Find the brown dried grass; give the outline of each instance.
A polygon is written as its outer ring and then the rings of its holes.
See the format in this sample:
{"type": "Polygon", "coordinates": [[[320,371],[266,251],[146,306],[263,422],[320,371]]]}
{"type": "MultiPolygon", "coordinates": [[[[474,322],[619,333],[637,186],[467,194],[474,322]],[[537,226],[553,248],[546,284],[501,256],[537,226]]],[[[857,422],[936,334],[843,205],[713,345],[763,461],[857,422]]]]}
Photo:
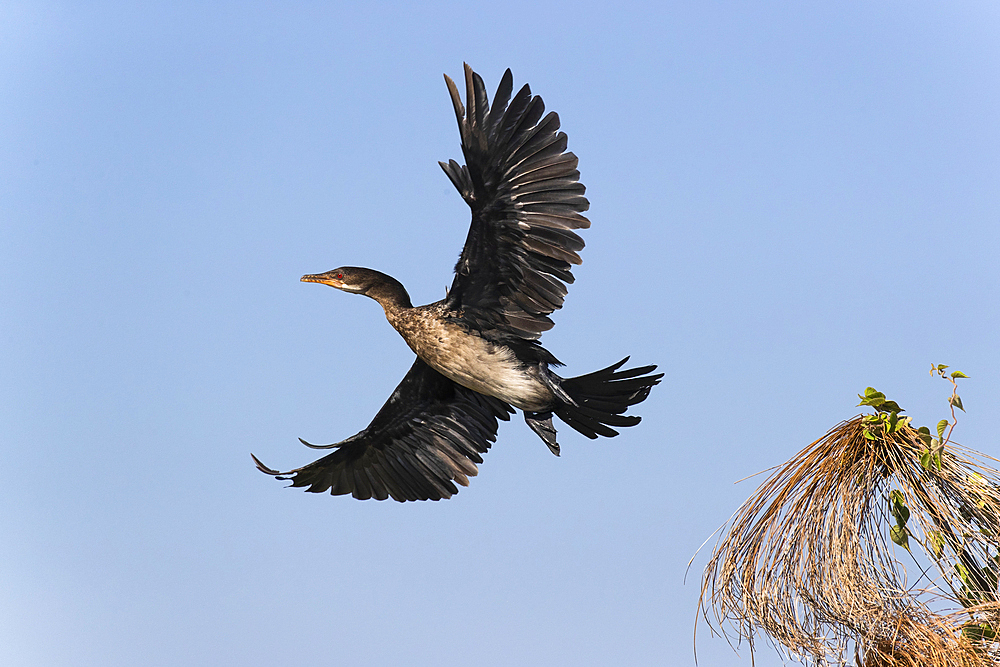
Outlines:
{"type": "Polygon", "coordinates": [[[954,563],[986,567],[1000,551],[1000,476],[986,461],[996,461],[950,442],[939,467],[924,468],[919,460],[926,447],[914,429],[904,424],[891,433],[877,426],[874,440],[865,437],[862,416],[841,423],[775,471],[731,519],[705,570],[698,609],[712,630],[718,630],[732,642],[748,641],[752,655],[755,637],[760,631],[787,657],[819,664],[844,663],[852,654],[862,667],[971,667],[1000,664],[1000,651],[995,643],[969,641],[960,631],[970,621],[996,624],[1000,607],[996,591],[980,592],[976,608],[963,596],[954,563]],[[900,490],[911,513],[907,525],[912,556],[888,539],[893,524],[888,497],[893,489],[900,490]],[[911,578],[903,562],[918,573],[911,578]]]}

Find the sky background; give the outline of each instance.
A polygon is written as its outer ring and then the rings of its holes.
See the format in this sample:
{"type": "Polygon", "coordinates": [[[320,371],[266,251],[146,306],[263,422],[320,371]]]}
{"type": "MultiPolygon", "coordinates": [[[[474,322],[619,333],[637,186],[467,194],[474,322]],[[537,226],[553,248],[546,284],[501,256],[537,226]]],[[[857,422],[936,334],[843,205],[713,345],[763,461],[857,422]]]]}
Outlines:
{"type": "MultiPolygon", "coordinates": [[[[931,363],[947,363],[971,376],[960,385],[966,409],[954,439],[998,456],[994,418],[1000,411],[1000,224],[1000,5],[994,2],[823,2],[487,3],[19,2],[0,3],[0,663],[13,666],[334,665],[692,665],[699,578],[710,552],[694,553],[764,479],[734,482],[787,459],[858,409],[856,394],[873,384],[925,425],[947,416],[948,385],[927,375],[931,363]],[[505,425],[473,484],[448,502],[399,504],[302,493],[255,471],[249,453],[282,470],[317,458],[296,441],[335,442],[364,428],[409,367],[413,356],[374,303],[297,279],[342,265],[370,266],[398,277],[418,304],[441,299],[466,233],[470,213],[436,162],[462,156],[442,72],[459,78],[465,60],[483,76],[491,95],[506,67],[560,115],[592,203],[584,263],[545,343],[576,376],[631,355],[635,364],[657,363],[667,375],[639,410],[644,422],[613,440],[590,441],[561,426],[562,458],[554,457],[518,416],[505,425]]],[[[699,628],[699,665],[750,665],[750,656],[699,628]]],[[[756,665],[782,664],[761,642],[756,665]]]]}

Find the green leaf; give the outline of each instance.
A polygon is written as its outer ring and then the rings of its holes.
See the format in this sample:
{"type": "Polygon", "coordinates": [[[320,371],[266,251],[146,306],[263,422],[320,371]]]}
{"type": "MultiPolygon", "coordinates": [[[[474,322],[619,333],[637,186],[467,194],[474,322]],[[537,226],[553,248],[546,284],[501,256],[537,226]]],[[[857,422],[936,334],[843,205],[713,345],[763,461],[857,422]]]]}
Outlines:
{"type": "Polygon", "coordinates": [[[899,421],[898,412],[893,412],[889,414],[888,423],[888,432],[891,433],[895,430],[899,421]]]}
{"type": "Polygon", "coordinates": [[[963,626],[961,633],[965,638],[972,642],[982,643],[987,642],[995,642],[997,634],[994,628],[985,622],[977,624],[975,623],[970,623],[963,626]]]}
{"type": "Polygon", "coordinates": [[[897,520],[897,524],[901,527],[905,526],[910,516],[910,512],[908,508],[904,505],[898,505],[894,510],[893,514],[897,520]]]}
{"type": "Polygon", "coordinates": [[[942,419],[937,425],[937,431],[939,438],[942,438],[945,430],[946,430],[949,423],[947,419],[942,419]]]}
{"type": "Polygon", "coordinates": [[[960,371],[955,371],[950,374],[952,378],[968,378],[969,376],[960,371]]]}
{"type": "Polygon", "coordinates": [[[864,395],[859,394],[858,396],[861,400],[858,406],[871,406],[876,408],[885,402],[885,395],[871,387],[867,387],[865,391],[864,395]]]}
{"type": "Polygon", "coordinates": [[[940,531],[931,531],[928,535],[931,548],[935,559],[939,559],[943,553],[945,542],[944,537],[940,531]]]}
{"type": "Polygon", "coordinates": [[[908,533],[904,526],[897,525],[890,528],[890,537],[893,542],[909,551],[910,549],[908,543],[908,533]]]}
{"type": "Polygon", "coordinates": [[[880,411],[885,412],[891,412],[895,413],[905,411],[894,401],[885,400],[876,408],[880,411]]]}
{"type": "MultiPolygon", "coordinates": [[[[941,457],[939,453],[933,453],[930,451],[926,451],[921,455],[920,460],[921,466],[926,470],[930,472],[934,466],[940,471],[942,467],[941,457]]],[[[937,442],[935,438],[934,442],[937,442]]]]}
{"type": "Polygon", "coordinates": [[[956,394],[951,398],[949,400],[950,404],[958,408],[964,412],[964,408],[961,401],[960,397],[956,394]]]}
{"type": "Polygon", "coordinates": [[[940,364],[936,366],[936,368],[938,371],[942,371],[949,367],[948,365],[940,364]]]}
{"type": "Polygon", "coordinates": [[[908,508],[905,504],[905,497],[901,491],[896,489],[891,492],[889,497],[890,505],[890,511],[892,515],[896,520],[899,527],[904,527],[910,516],[910,512],[908,508]]]}

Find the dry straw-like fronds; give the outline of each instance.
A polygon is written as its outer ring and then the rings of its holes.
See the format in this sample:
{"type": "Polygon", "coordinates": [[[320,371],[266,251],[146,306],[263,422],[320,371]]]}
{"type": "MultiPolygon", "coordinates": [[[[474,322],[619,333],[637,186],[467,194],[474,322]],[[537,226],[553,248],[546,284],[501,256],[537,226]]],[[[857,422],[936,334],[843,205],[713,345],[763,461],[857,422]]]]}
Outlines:
{"type": "Polygon", "coordinates": [[[863,667],[969,667],[1000,664],[1000,655],[994,633],[998,628],[997,572],[1000,568],[1000,477],[983,456],[950,443],[935,461],[919,432],[894,415],[892,422],[861,416],[842,422],[774,472],[734,516],[705,570],[699,606],[711,628],[717,628],[732,642],[748,641],[752,653],[755,634],[761,631],[787,657],[820,665],[843,664],[853,656],[863,667]]]}

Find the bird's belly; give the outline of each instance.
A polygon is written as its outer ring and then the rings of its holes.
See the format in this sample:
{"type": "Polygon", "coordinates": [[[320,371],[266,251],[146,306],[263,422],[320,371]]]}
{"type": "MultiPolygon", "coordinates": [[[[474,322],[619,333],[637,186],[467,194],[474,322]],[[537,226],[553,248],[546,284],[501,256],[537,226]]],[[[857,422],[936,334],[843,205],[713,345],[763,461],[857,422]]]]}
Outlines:
{"type": "Polygon", "coordinates": [[[536,368],[521,363],[509,348],[492,343],[453,324],[434,318],[428,318],[421,322],[411,322],[409,327],[397,327],[412,350],[430,366],[446,377],[472,390],[498,398],[522,410],[540,411],[552,406],[553,394],[540,377],[536,368]]]}
{"type": "Polygon", "coordinates": [[[551,392],[532,370],[521,365],[506,348],[499,347],[493,350],[472,350],[467,346],[461,346],[461,350],[454,354],[442,357],[434,354],[420,356],[430,365],[443,375],[472,390],[498,398],[522,410],[539,411],[551,406],[553,397],[551,392]]]}

